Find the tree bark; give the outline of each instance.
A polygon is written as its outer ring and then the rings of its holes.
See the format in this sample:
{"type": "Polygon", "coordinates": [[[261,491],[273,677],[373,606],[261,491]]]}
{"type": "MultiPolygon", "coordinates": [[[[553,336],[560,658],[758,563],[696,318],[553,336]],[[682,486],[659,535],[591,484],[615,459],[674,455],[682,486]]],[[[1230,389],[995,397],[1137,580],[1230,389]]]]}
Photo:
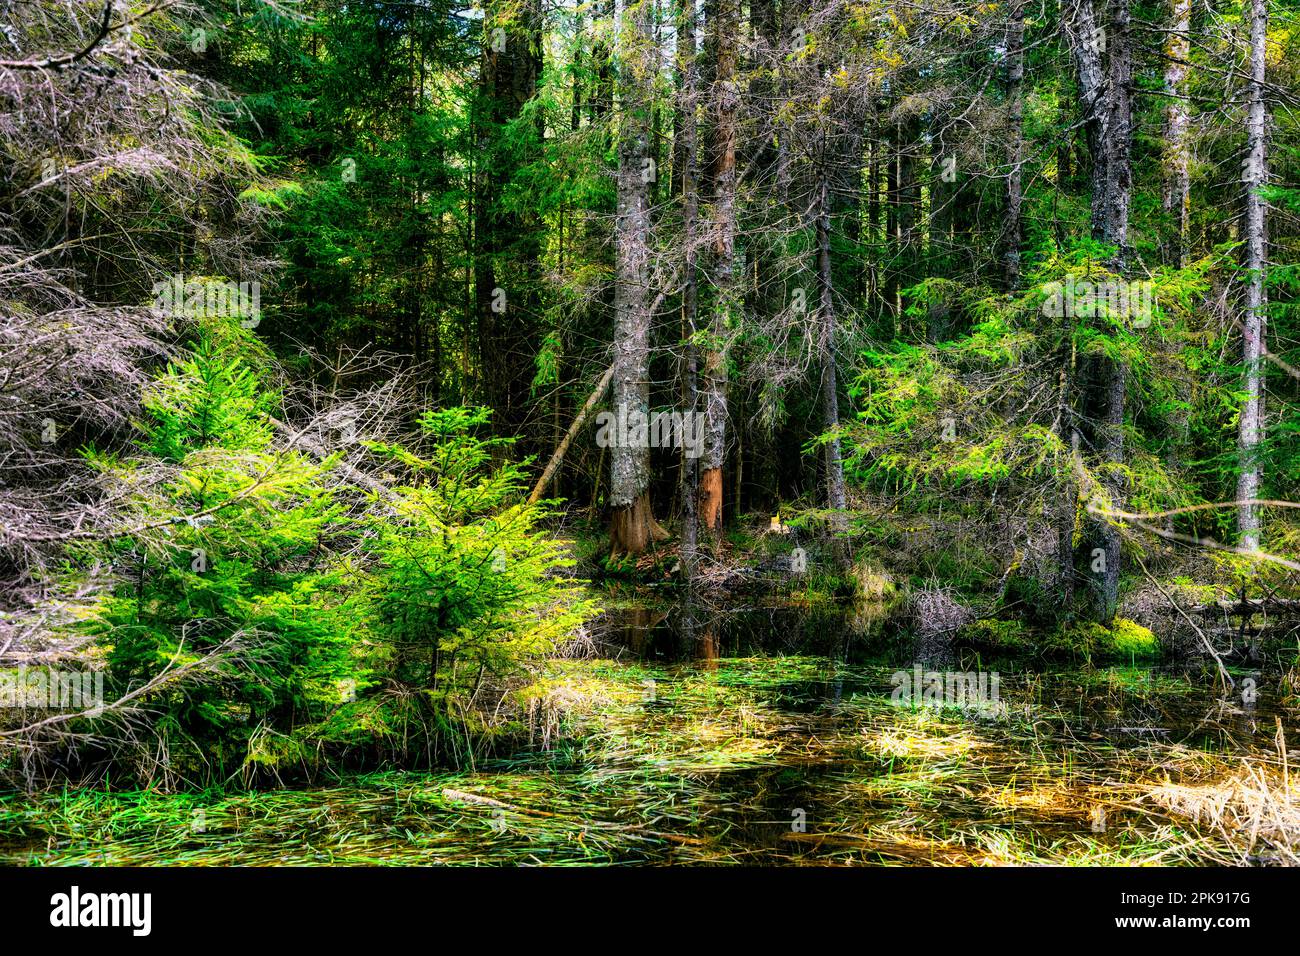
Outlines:
{"type": "MultiPolygon", "coordinates": [[[[648,307],[650,210],[646,160],[650,157],[650,109],[655,56],[649,31],[649,0],[639,0],[624,7],[617,39],[617,80],[620,92],[620,104],[615,235],[615,327],[612,392],[615,415],[649,414],[650,311],[648,307]]],[[[649,497],[650,461],[648,442],[629,442],[622,434],[610,446],[611,547],[614,554],[639,554],[658,535],[649,497]]]]}
{"type": "MultiPolygon", "coordinates": [[[[695,340],[698,304],[697,258],[698,224],[698,110],[699,88],[697,55],[699,44],[698,27],[694,0],[689,0],[683,6],[679,21],[681,37],[679,53],[681,83],[679,111],[681,123],[677,142],[683,210],[684,275],[682,298],[682,338],[681,379],[683,411],[688,414],[692,426],[699,412],[698,381],[698,354],[695,340]]],[[[682,525],[679,550],[682,576],[689,590],[694,577],[697,555],[698,523],[698,502],[700,495],[700,476],[699,457],[689,455],[683,448],[681,481],[682,525]]]]}
{"type": "Polygon", "coordinates": [[[705,409],[705,433],[703,470],[700,483],[699,512],[703,525],[716,540],[720,536],[723,510],[722,470],[726,453],[728,401],[727,386],[727,340],[737,318],[738,292],[734,276],[736,219],[736,118],[738,94],[736,76],[737,40],[739,29],[739,0],[716,0],[711,25],[715,54],[715,74],[711,98],[714,112],[712,240],[713,244],[711,278],[715,296],[711,324],[711,338],[703,369],[703,398],[705,409]]]}
{"type": "MultiPolygon", "coordinates": [[[[1082,104],[1085,135],[1091,157],[1091,231],[1094,239],[1116,247],[1110,269],[1123,276],[1130,256],[1128,233],[1132,183],[1131,164],[1132,115],[1131,100],[1132,76],[1129,0],[1110,0],[1108,30],[1100,32],[1091,0],[1076,0],[1073,17],[1066,26],[1076,66],[1082,104]],[[1103,70],[1102,48],[1107,53],[1103,70]]],[[[1094,443],[1100,450],[1103,468],[1101,480],[1111,510],[1121,508],[1124,489],[1122,470],[1124,456],[1122,427],[1125,413],[1127,368],[1123,362],[1099,356],[1093,402],[1100,412],[1094,443]]],[[[1102,511],[1092,515],[1087,562],[1092,572],[1092,613],[1099,622],[1110,623],[1117,609],[1120,574],[1121,533],[1119,523],[1102,511]]]]}
{"type": "Polygon", "coordinates": [[[1128,236],[1132,181],[1131,165],[1132,113],[1131,99],[1132,71],[1129,0],[1111,0],[1105,94],[1102,107],[1105,112],[1101,145],[1103,157],[1100,197],[1094,193],[1092,203],[1094,237],[1117,248],[1114,271],[1122,273],[1127,267],[1131,253],[1128,236]]]}
{"type": "Polygon", "coordinates": [[[1164,139],[1165,157],[1165,174],[1162,203],[1174,224],[1174,237],[1164,259],[1171,264],[1181,267],[1186,265],[1189,248],[1190,177],[1189,172],[1188,113],[1185,96],[1186,61],[1189,54],[1189,39],[1191,0],[1172,0],[1172,31],[1166,49],[1168,57],[1164,75],[1164,90],[1168,98],[1164,139]]]}
{"type": "MultiPolygon", "coordinates": [[[[833,435],[824,445],[827,492],[827,506],[831,513],[831,528],[838,535],[847,531],[846,492],[840,440],[836,434],[839,426],[838,405],[838,387],[834,340],[835,328],[830,233],[830,206],[829,173],[824,163],[829,157],[824,156],[820,171],[819,198],[816,223],[820,325],[819,330],[819,346],[822,373],[821,394],[823,429],[833,435]]],[[[842,541],[836,544],[837,558],[843,559],[842,541]]]]}
{"type": "Polygon", "coordinates": [[[1023,239],[1022,210],[1023,200],[1022,168],[1024,161],[1023,120],[1024,38],[1024,0],[1013,0],[1010,8],[1006,42],[1007,72],[1008,134],[1006,197],[1006,214],[1003,255],[1004,272],[1007,289],[1014,291],[1019,288],[1021,257],[1020,249],[1023,239]]]}
{"type": "Polygon", "coordinates": [[[1102,52],[1107,35],[1100,30],[1091,0],[1073,0],[1072,16],[1064,20],[1064,25],[1076,69],[1084,134],[1091,162],[1090,183],[1092,199],[1092,231],[1095,236],[1100,228],[1099,220],[1106,190],[1106,173],[1105,128],[1108,112],[1104,107],[1105,79],[1103,71],[1102,52]]]}
{"type": "Polygon", "coordinates": [[[1259,495],[1261,473],[1258,454],[1263,432],[1261,359],[1265,330],[1266,292],[1264,286],[1264,273],[1267,263],[1265,201],[1260,191],[1267,182],[1267,160],[1266,153],[1267,117],[1264,95],[1266,62],[1267,0],[1249,0],[1250,80],[1248,86],[1248,154],[1243,167],[1247,284],[1243,332],[1244,398],[1239,419],[1240,469],[1237,488],[1240,546],[1248,550],[1258,550],[1260,542],[1260,525],[1257,507],[1250,502],[1259,495]]]}
{"type": "MultiPolygon", "coordinates": [[[[1102,147],[1104,158],[1101,196],[1093,195],[1093,237],[1116,247],[1112,270],[1124,275],[1130,254],[1128,232],[1132,182],[1131,169],[1132,114],[1131,103],[1132,65],[1129,26],[1129,0],[1111,0],[1107,72],[1104,103],[1105,115],[1102,147]]],[[[1100,447],[1106,468],[1102,479],[1113,509],[1121,508],[1124,485],[1121,469],[1124,461],[1123,436],[1127,370],[1125,363],[1104,357],[1101,361],[1101,383],[1104,414],[1100,447]]],[[[1116,519],[1106,517],[1100,521],[1099,536],[1105,556],[1105,569],[1100,573],[1097,614],[1100,621],[1109,624],[1117,612],[1120,575],[1121,531],[1116,519]]]]}
{"type": "Polygon", "coordinates": [[[898,327],[902,329],[905,318],[905,306],[903,302],[903,292],[914,284],[920,258],[921,182],[918,173],[917,151],[922,147],[919,123],[915,117],[910,117],[898,126],[896,190],[893,197],[896,207],[898,280],[895,305],[898,327]]]}
{"type": "MultiPolygon", "coordinates": [[[[746,179],[764,185],[772,199],[766,202],[747,204],[739,213],[737,229],[746,235],[745,253],[746,273],[743,309],[746,323],[772,324],[784,307],[783,266],[773,234],[779,227],[782,208],[774,197],[779,151],[786,138],[778,135],[778,82],[772,70],[765,68],[782,54],[782,39],[778,21],[776,0],[750,0],[750,19],[753,41],[749,46],[752,65],[747,95],[750,136],[738,146],[746,160],[746,179]]],[[[774,410],[776,390],[760,387],[757,394],[759,408],[748,420],[751,473],[751,509],[774,510],[779,506],[780,488],[779,465],[780,427],[779,414],[774,410]]]]}
{"type": "Polygon", "coordinates": [[[535,95],[542,68],[542,14],[539,0],[528,0],[518,7],[496,0],[485,8],[483,57],[481,62],[478,143],[481,156],[476,179],[474,293],[478,320],[484,400],[495,410],[494,421],[501,433],[517,434],[527,418],[530,407],[528,390],[537,342],[535,295],[540,284],[538,224],[504,207],[504,195],[513,173],[509,152],[501,147],[504,128],[520,117],[526,104],[535,95]]]}

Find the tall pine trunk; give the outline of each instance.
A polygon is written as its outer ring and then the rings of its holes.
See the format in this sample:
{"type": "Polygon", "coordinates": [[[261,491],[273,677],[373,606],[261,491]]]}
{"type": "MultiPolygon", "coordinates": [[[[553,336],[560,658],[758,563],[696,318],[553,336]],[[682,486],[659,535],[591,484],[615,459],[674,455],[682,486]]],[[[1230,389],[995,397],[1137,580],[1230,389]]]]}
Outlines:
{"type": "MultiPolygon", "coordinates": [[[[638,413],[649,418],[649,369],[651,318],[648,300],[650,268],[650,223],[648,162],[650,155],[650,113],[655,54],[649,30],[650,0],[640,0],[625,7],[617,38],[617,79],[620,95],[615,244],[615,321],[612,396],[615,415],[624,418],[638,413]]],[[[652,514],[649,489],[651,475],[648,443],[620,433],[610,445],[611,546],[614,554],[640,554],[660,532],[652,514]]]]}
{"type": "MultiPolygon", "coordinates": [[[[1109,268],[1123,277],[1131,254],[1128,235],[1131,194],[1132,76],[1129,0],[1111,0],[1107,27],[1102,33],[1091,0],[1077,0],[1067,31],[1077,71],[1086,138],[1091,158],[1091,229],[1093,238],[1116,248],[1109,268]]],[[[1085,560],[1093,578],[1091,615],[1097,620],[1109,624],[1117,610],[1120,575],[1121,531],[1118,519],[1106,512],[1120,509],[1124,491],[1123,468],[1123,423],[1125,414],[1127,367],[1122,361],[1103,356],[1096,358],[1096,378],[1092,384],[1095,427],[1092,442],[1101,455],[1101,483],[1107,501],[1094,512],[1085,546],[1090,550],[1085,560]]]]}
{"type": "MultiPolygon", "coordinates": [[[[518,434],[528,419],[531,406],[529,388],[538,341],[535,317],[539,312],[536,294],[540,284],[538,221],[506,207],[505,194],[513,173],[528,158],[506,147],[506,126],[517,121],[536,92],[542,69],[542,14],[539,0],[514,5],[495,0],[484,11],[484,47],[479,80],[478,144],[481,153],[475,200],[475,230],[474,297],[478,321],[484,399],[495,411],[495,420],[502,433],[518,434]]],[[[539,129],[536,144],[544,140],[544,131],[539,129]]]]}
{"type": "Polygon", "coordinates": [[[735,274],[736,193],[736,154],[738,89],[736,75],[739,22],[739,0],[715,0],[711,26],[715,56],[715,73],[711,100],[714,112],[712,242],[711,278],[714,294],[709,346],[703,369],[703,397],[706,417],[703,470],[700,481],[699,513],[704,526],[716,540],[721,532],[724,494],[722,472],[726,454],[728,405],[727,342],[737,318],[739,298],[735,274]]]}
{"type": "MultiPolygon", "coordinates": [[[[1129,0],[1111,0],[1102,146],[1104,158],[1101,196],[1092,196],[1094,237],[1117,248],[1111,269],[1123,276],[1129,266],[1130,250],[1128,232],[1132,184],[1131,161],[1132,121],[1131,91],[1132,73],[1129,0]]],[[[1127,366],[1120,360],[1101,358],[1100,384],[1103,415],[1100,442],[1104,464],[1103,483],[1112,510],[1121,508],[1124,489],[1122,468],[1124,461],[1123,428],[1126,400],[1127,366]]],[[[1105,516],[1098,523],[1099,539],[1105,555],[1104,567],[1099,573],[1096,613],[1099,620],[1109,624],[1117,612],[1120,576],[1121,531],[1117,518],[1105,516]]]]}
{"type": "MultiPolygon", "coordinates": [[[[834,436],[824,443],[825,468],[827,491],[827,506],[831,513],[831,529],[841,535],[847,527],[845,479],[839,437],[838,384],[835,354],[835,321],[830,229],[831,221],[830,173],[826,166],[829,150],[824,150],[820,169],[816,223],[817,269],[819,300],[819,350],[821,362],[821,407],[824,430],[834,436]]],[[[843,559],[843,541],[836,541],[837,559],[843,559]]]]}
{"type": "MultiPolygon", "coordinates": [[[[682,224],[684,251],[682,305],[682,351],[681,364],[682,406],[692,427],[699,412],[698,353],[695,341],[698,305],[698,158],[698,27],[694,0],[686,0],[679,18],[680,34],[678,57],[681,82],[679,97],[680,124],[676,146],[678,175],[682,197],[682,224]]],[[[700,475],[699,458],[683,448],[681,485],[682,521],[680,548],[682,575],[689,589],[694,576],[697,552],[700,475]]]]}
{"type": "Polygon", "coordinates": [[[1008,121],[1006,204],[1005,232],[1003,238],[1003,262],[1006,287],[1013,291],[1018,289],[1020,281],[1021,246],[1023,238],[1022,212],[1023,198],[1022,169],[1024,162],[1023,116],[1024,42],[1024,0],[1012,0],[1007,30],[1006,53],[1006,74],[1008,121]]]}
{"type": "Polygon", "coordinates": [[[1190,180],[1188,135],[1189,131],[1188,109],[1185,94],[1186,63],[1189,53],[1189,39],[1191,0],[1172,0],[1172,16],[1171,33],[1166,47],[1167,57],[1164,79],[1164,91],[1168,99],[1165,117],[1163,207],[1173,221],[1175,235],[1168,245],[1165,260],[1169,263],[1181,267],[1186,265],[1189,249],[1190,180]]]}
{"type": "Polygon", "coordinates": [[[1261,541],[1258,508],[1250,502],[1259,496],[1260,478],[1259,447],[1264,429],[1261,365],[1265,327],[1266,292],[1264,286],[1264,272],[1266,265],[1265,199],[1259,193],[1267,181],[1266,139],[1267,135],[1267,116],[1264,98],[1266,58],[1267,0],[1247,0],[1249,17],[1250,79],[1248,86],[1248,154],[1242,169],[1245,193],[1245,227],[1247,284],[1246,307],[1243,323],[1244,398],[1239,419],[1240,469],[1237,488],[1240,546],[1248,550],[1257,550],[1261,541]]]}

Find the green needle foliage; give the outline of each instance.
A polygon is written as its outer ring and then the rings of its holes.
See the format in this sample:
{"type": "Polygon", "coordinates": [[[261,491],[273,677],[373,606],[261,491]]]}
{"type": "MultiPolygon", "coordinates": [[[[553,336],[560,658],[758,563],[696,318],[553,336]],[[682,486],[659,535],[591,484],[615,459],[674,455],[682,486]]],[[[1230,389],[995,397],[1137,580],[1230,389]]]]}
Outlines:
{"type": "Polygon", "coordinates": [[[126,583],[101,598],[87,626],[105,652],[112,700],[136,694],[153,714],[167,753],[163,776],[217,783],[238,771],[312,769],[321,754],[344,750],[364,761],[378,756],[450,761],[472,756],[473,748],[518,727],[514,691],[525,682],[526,667],[579,625],[592,608],[562,571],[573,564],[557,541],[537,529],[546,507],[524,503],[523,466],[500,459],[510,448],[507,440],[482,437],[488,410],[453,408],[423,414],[413,447],[370,442],[371,450],[386,460],[391,486],[372,489],[360,512],[347,506],[358,490],[331,479],[339,455],[318,460],[275,439],[279,397],[270,380],[268,358],[244,328],[213,325],[202,328],[191,355],[170,365],[149,391],[134,451],[118,456],[87,452],[89,461],[124,498],[117,534],[81,557],[130,568],[126,583]]]}
{"type": "Polygon", "coordinates": [[[250,332],[234,329],[203,328],[191,356],[168,367],[147,395],[135,453],[117,457],[90,453],[91,462],[128,497],[120,522],[123,532],[103,547],[102,558],[131,565],[134,584],[106,595],[91,626],[106,649],[111,685],[119,696],[161,679],[148,702],[163,711],[160,728],[182,773],[196,768],[182,754],[221,765],[241,759],[259,727],[285,734],[339,700],[339,686],[360,676],[351,647],[356,631],[343,612],[342,567],[328,550],[342,532],[341,507],[322,479],[332,465],[274,445],[271,412],[278,401],[250,332]],[[167,681],[190,667],[203,679],[167,681]]]}
{"type": "Polygon", "coordinates": [[[547,509],[526,503],[523,465],[499,458],[510,449],[511,440],[485,437],[489,410],[453,408],[427,412],[417,421],[422,435],[414,448],[373,442],[372,447],[406,472],[391,501],[367,520],[365,569],[356,577],[366,625],[375,642],[374,667],[383,673],[391,691],[377,697],[386,734],[395,744],[412,738],[431,755],[468,753],[467,731],[483,740],[510,728],[498,720],[500,699],[524,673],[523,663],[552,651],[555,643],[577,628],[594,607],[563,572],[574,564],[559,542],[538,527],[547,509]],[[412,736],[412,723],[424,732],[412,736]]]}

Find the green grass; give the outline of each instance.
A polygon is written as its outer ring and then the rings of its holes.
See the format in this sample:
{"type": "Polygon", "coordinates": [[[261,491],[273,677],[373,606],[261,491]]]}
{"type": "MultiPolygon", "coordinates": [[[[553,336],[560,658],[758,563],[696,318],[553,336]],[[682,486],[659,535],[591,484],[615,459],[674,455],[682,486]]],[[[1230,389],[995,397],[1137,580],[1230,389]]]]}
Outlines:
{"type": "Polygon", "coordinates": [[[1203,693],[1188,681],[1131,668],[1003,677],[1003,705],[995,720],[950,708],[893,705],[887,666],[848,667],[821,657],[793,656],[712,660],[661,666],[603,660],[562,661],[530,691],[553,723],[551,746],[463,773],[374,772],[312,789],[175,795],[75,791],[0,798],[0,861],[41,865],[273,865],[821,863],[980,865],[1010,863],[1084,865],[1193,863],[1221,859],[1232,852],[1228,838],[1143,802],[1150,787],[1163,780],[1210,781],[1236,761],[1194,739],[1097,739],[1086,727],[1121,724],[1151,712],[1188,723],[1203,693]],[[1108,815],[1105,831],[1091,826],[1098,807],[1108,815]],[[791,825],[801,810],[805,827],[791,825]]]}

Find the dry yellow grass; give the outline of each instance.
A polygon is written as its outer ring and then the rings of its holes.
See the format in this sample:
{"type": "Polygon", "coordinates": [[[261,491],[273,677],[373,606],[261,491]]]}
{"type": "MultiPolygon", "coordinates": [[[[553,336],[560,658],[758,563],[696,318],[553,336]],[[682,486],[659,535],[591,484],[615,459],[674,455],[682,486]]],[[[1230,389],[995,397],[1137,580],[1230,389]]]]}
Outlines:
{"type": "Polygon", "coordinates": [[[1271,862],[1300,866],[1300,789],[1284,770],[1254,761],[1244,761],[1237,774],[1212,783],[1190,786],[1170,783],[1157,786],[1150,791],[1149,798],[1164,809],[1219,832],[1239,851],[1239,859],[1224,861],[1235,863],[1254,862],[1271,856],[1271,862]]]}

